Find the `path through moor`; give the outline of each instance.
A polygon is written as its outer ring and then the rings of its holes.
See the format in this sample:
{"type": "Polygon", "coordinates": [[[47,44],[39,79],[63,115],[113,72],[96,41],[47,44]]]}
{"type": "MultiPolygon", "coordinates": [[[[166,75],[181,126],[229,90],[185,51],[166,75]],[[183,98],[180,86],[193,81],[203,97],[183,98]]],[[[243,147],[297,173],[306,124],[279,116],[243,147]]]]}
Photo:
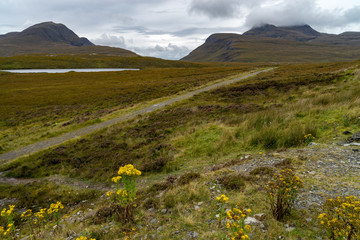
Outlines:
{"type": "Polygon", "coordinates": [[[240,81],[254,76],[267,71],[273,70],[275,68],[271,68],[263,70],[258,71],[242,76],[220,82],[188,92],[153,105],[137,110],[131,112],[115,118],[111,119],[89,126],[88,126],[54,137],[23,147],[14,150],[6,153],[0,154],[0,164],[3,164],[20,157],[24,157],[31,154],[50,148],[68,141],[77,139],[89,134],[97,131],[125,121],[134,118],[139,115],[147,114],[148,113],[153,112],[164,107],[183,100],[191,98],[195,95],[240,81]]]}

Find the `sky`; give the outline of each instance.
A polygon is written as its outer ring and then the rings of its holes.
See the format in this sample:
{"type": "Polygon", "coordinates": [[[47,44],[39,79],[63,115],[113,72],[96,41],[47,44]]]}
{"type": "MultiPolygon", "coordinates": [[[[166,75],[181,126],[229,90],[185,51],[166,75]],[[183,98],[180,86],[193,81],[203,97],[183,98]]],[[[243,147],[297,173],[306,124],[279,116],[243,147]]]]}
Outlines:
{"type": "Polygon", "coordinates": [[[86,37],[95,44],[124,48],[135,52],[143,56],[150,56],[168,59],[180,59],[204,42],[208,36],[214,33],[242,33],[254,27],[265,23],[280,26],[286,26],[308,24],[318,31],[329,33],[339,33],[347,31],[360,31],[360,0],[221,0],[0,0],[0,34],[15,31],[21,31],[30,26],[41,22],[52,21],[56,23],[63,23],[81,37],[86,37]]]}

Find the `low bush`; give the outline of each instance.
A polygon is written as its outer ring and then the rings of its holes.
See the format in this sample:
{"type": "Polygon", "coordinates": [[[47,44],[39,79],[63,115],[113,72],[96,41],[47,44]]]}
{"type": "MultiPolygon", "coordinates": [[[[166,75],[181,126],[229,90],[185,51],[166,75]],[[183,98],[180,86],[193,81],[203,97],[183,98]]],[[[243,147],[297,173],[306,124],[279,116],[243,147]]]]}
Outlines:
{"type": "Polygon", "coordinates": [[[218,180],[226,189],[231,190],[242,190],[244,189],[246,185],[245,180],[243,176],[239,174],[230,174],[222,177],[218,178],[218,180]]]}
{"type": "Polygon", "coordinates": [[[260,167],[253,169],[250,173],[250,175],[260,175],[262,176],[267,175],[273,175],[274,171],[274,169],[270,167],[260,167]]]}
{"type": "Polygon", "coordinates": [[[177,179],[177,184],[180,185],[184,185],[189,183],[194,180],[198,178],[200,178],[201,175],[199,173],[189,172],[191,173],[186,173],[180,176],[178,180],[177,179]]]}
{"type": "Polygon", "coordinates": [[[276,220],[282,220],[285,214],[289,213],[297,197],[299,190],[303,187],[303,183],[301,179],[293,173],[292,169],[285,169],[280,172],[280,174],[275,174],[272,180],[268,182],[268,184],[266,187],[268,197],[271,211],[273,215],[276,220]]]}
{"type": "Polygon", "coordinates": [[[360,239],[360,199],[354,196],[350,196],[348,197],[338,197],[334,199],[327,199],[323,205],[323,213],[319,215],[318,219],[320,220],[321,226],[327,231],[328,235],[331,240],[344,240],[342,239],[351,240],[360,239]]]}

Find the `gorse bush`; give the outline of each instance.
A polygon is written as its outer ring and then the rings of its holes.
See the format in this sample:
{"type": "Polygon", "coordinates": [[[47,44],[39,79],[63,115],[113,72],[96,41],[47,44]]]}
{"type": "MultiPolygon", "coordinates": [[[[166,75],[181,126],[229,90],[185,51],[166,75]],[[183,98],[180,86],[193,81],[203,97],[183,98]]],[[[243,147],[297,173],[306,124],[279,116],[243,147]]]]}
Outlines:
{"type": "Polygon", "coordinates": [[[311,133],[309,134],[308,134],[304,136],[305,142],[307,144],[311,143],[315,138],[311,133]]]}
{"type": "MultiPolygon", "coordinates": [[[[33,237],[36,229],[39,234],[43,226],[53,220],[55,220],[57,225],[59,222],[61,209],[65,208],[61,202],[59,202],[50,204],[49,208],[42,208],[37,212],[33,213],[32,209],[28,209],[23,212],[20,217],[20,221],[16,223],[23,227],[27,225],[30,229],[33,237]],[[20,225],[20,223],[24,223],[26,225],[20,225]]],[[[7,223],[7,227],[0,226],[0,233],[1,239],[15,239],[15,220],[14,222],[15,210],[14,212],[15,205],[9,205],[9,209],[5,208],[1,211],[1,217],[5,219],[7,223]]]]}
{"type": "Polygon", "coordinates": [[[114,202],[120,206],[116,212],[120,220],[124,223],[134,220],[134,210],[137,205],[135,204],[137,188],[136,187],[136,182],[137,176],[141,176],[141,171],[135,168],[131,163],[127,165],[119,168],[118,175],[120,176],[113,177],[112,180],[116,185],[114,191],[108,191],[107,196],[114,202]],[[123,190],[120,186],[120,181],[123,185],[123,190]]]}
{"type": "Polygon", "coordinates": [[[219,228],[220,228],[223,220],[226,219],[226,227],[229,232],[227,236],[231,240],[250,240],[250,237],[248,235],[251,229],[251,227],[245,224],[245,219],[250,211],[252,210],[244,208],[239,202],[235,207],[230,210],[226,211],[226,208],[229,198],[224,194],[216,198],[219,207],[217,216],[219,223],[219,228]]]}
{"type": "Polygon", "coordinates": [[[324,204],[323,207],[324,212],[318,216],[321,225],[327,232],[330,239],[335,240],[345,240],[360,239],[360,201],[357,197],[353,196],[347,197],[338,197],[334,199],[327,199],[324,204]]]}
{"type": "Polygon", "coordinates": [[[97,239],[91,238],[89,238],[85,236],[81,236],[75,239],[78,240],[95,240],[97,239]]]}
{"type": "Polygon", "coordinates": [[[239,204],[237,204],[237,207],[235,207],[227,212],[227,228],[228,228],[230,232],[228,236],[231,240],[235,240],[239,239],[244,240],[250,240],[250,238],[248,235],[249,231],[250,232],[251,228],[250,226],[245,224],[245,219],[248,213],[252,212],[251,211],[250,209],[246,209],[239,204]]]}
{"type": "Polygon", "coordinates": [[[0,227],[0,235],[1,239],[9,239],[14,238],[15,231],[14,218],[14,211],[15,205],[9,205],[8,209],[6,208],[4,208],[1,212],[1,217],[5,219],[6,225],[5,227],[1,226],[0,227]]]}
{"type": "Polygon", "coordinates": [[[219,226],[220,228],[222,220],[226,217],[226,215],[225,208],[227,203],[229,199],[226,195],[221,195],[221,196],[216,198],[218,202],[219,207],[218,210],[218,215],[217,215],[219,222],[218,220],[219,226]]]}
{"type": "Polygon", "coordinates": [[[293,205],[297,197],[299,191],[303,186],[303,181],[299,177],[295,175],[291,169],[285,169],[280,172],[280,174],[275,174],[272,180],[268,182],[266,188],[271,210],[273,215],[276,220],[281,220],[285,215],[285,214],[289,212],[293,205]]]}

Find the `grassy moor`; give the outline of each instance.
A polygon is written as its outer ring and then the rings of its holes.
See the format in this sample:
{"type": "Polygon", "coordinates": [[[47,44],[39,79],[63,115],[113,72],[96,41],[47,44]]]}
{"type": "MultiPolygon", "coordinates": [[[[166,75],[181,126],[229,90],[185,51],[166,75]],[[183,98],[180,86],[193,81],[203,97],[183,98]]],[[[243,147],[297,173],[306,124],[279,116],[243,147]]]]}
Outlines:
{"type": "Polygon", "coordinates": [[[0,232],[2,239],[183,239],[360,239],[359,209],[360,183],[359,167],[360,111],[360,62],[304,63],[289,64],[231,63],[195,63],[139,57],[130,58],[90,55],[32,56],[0,58],[1,69],[31,68],[128,67],[142,69],[135,71],[92,73],[36,74],[17,74],[0,72],[0,146],[3,153],[56,135],[111,118],[163,99],[169,99],[197,88],[257,70],[275,67],[271,70],[226,86],[198,94],[191,98],[85,136],[73,141],[0,165],[0,205],[1,209],[0,232]]]}

